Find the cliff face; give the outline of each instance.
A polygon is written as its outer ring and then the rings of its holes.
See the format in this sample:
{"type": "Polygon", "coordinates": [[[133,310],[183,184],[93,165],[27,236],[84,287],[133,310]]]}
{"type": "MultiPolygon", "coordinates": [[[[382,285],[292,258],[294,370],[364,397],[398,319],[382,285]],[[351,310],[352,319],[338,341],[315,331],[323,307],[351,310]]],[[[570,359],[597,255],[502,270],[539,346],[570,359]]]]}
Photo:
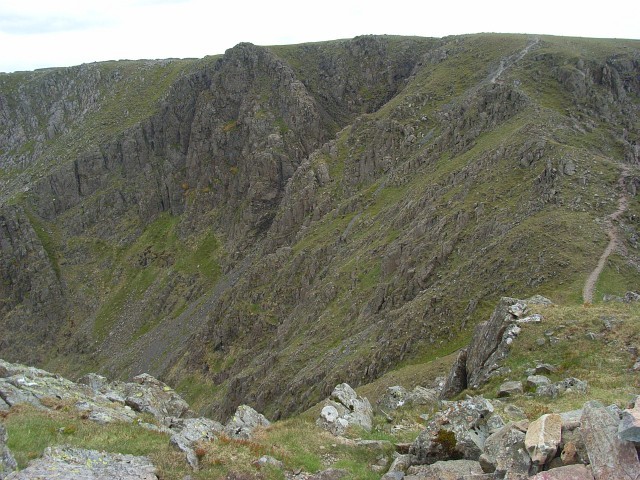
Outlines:
{"type": "Polygon", "coordinates": [[[395,365],[454,349],[477,319],[504,293],[523,296],[536,292],[579,302],[582,283],[607,243],[601,220],[614,210],[621,184],[631,199],[620,224],[624,239],[599,285],[600,293],[613,293],[638,283],[639,200],[639,42],[581,40],[493,35],[441,39],[377,37],[285,47],[236,46],[220,57],[193,61],[115,62],[0,76],[1,201],[0,206],[0,330],[0,357],[43,365],[82,364],[81,370],[99,369],[124,377],[145,371],[164,378],[201,383],[208,394],[190,400],[222,417],[247,401],[273,416],[289,414],[327,395],[336,383],[372,380],[395,365]]]}

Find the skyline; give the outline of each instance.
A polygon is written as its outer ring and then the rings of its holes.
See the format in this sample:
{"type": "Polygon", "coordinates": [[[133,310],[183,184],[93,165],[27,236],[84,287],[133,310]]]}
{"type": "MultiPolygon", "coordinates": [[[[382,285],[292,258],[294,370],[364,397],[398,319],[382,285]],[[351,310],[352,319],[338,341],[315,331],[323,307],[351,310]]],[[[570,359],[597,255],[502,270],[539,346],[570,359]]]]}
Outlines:
{"type": "Polygon", "coordinates": [[[278,45],[340,39],[369,34],[410,35],[430,37],[487,32],[634,39],[640,38],[640,7],[637,2],[625,1],[610,2],[606,8],[584,8],[584,3],[540,1],[528,9],[514,8],[513,2],[497,1],[487,3],[463,1],[455,3],[431,5],[423,1],[410,0],[391,8],[388,3],[376,2],[326,0],[318,11],[312,11],[291,0],[282,0],[274,3],[249,1],[234,4],[194,0],[114,0],[108,3],[97,1],[61,0],[54,3],[41,0],[1,0],[0,5],[0,43],[6,46],[0,59],[0,72],[5,72],[69,66],[100,61],[128,59],[193,58],[219,54],[241,42],[249,42],[259,45],[278,45]]]}

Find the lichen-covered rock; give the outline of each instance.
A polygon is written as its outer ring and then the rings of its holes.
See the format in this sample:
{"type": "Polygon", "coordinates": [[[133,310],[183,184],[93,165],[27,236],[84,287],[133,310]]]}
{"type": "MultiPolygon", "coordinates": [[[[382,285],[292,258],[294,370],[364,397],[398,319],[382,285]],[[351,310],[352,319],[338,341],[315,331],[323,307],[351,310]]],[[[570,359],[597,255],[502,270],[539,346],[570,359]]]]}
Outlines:
{"type": "Polygon", "coordinates": [[[344,383],[336,386],[331,395],[330,399],[326,401],[319,418],[316,420],[317,425],[329,431],[335,435],[342,435],[349,426],[353,425],[364,429],[369,432],[372,428],[373,416],[373,410],[368,399],[359,396],[348,384],[344,383]]]}
{"type": "Polygon", "coordinates": [[[223,432],[224,428],[220,423],[206,418],[201,417],[199,418],[188,418],[184,419],[176,418],[172,419],[169,426],[172,432],[170,439],[170,444],[185,453],[186,461],[194,470],[198,470],[199,462],[193,447],[196,442],[205,440],[208,441],[213,441],[219,434],[223,432]]]}
{"type": "Polygon", "coordinates": [[[157,480],[156,469],[152,463],[145,457],[141,457],[130,455],[115,454],[67,447],[51,447],[46,449],[42,458],[31,461],[25,469],[10,475],[7,480],[57,479],[62,480],[76,480],[80,479],[107,480],[117,479],[122,480],[157,480]]]}
{"type": "Polygon", "coordinates": [[[525,433],[520,430],[515,424],[509,424],[487,438],[484,447],[486,457],[489,463],[494,466],[496,474],[496,478],[505,478],[504,475],[508,473],[512,479],[521,476],[527,476],[531,465],[531,460],[525,446],[525,433]]]}
{"type": "Polygon", "coordinates": [[[233,438],[246,439],[250,438],[254,430],[259,427],[266,427],[270,425],[270,423],[265,416],[259,413],[251,407],[247,405],[240,405],[224,427],[224,433],[233,438]]]}
{"type": "Polygon", "coordinates": [[[410,453],[416,457],[416,462],[422,464],[430,464],[440,460],[464,459],[478,460],[484,448],[484,443],[489,434],[490,427],[488,423],[494,411],[493,404],[482,397],[473,397],[468,399],[455,402],[448,402],[443,410],[438,411],[410,447],[410,453]]]}
{"type": "Polygon", "coordinates": [[[407,405],[426,405],[438,403],[438,393],[436,389],[431,389],[419,386],[414,387],[412,391],[407,391],[403,386],[393,386],[388,388],[385,393],[378,402],[380,408],[391,410],[395,410],[407,405]]]}

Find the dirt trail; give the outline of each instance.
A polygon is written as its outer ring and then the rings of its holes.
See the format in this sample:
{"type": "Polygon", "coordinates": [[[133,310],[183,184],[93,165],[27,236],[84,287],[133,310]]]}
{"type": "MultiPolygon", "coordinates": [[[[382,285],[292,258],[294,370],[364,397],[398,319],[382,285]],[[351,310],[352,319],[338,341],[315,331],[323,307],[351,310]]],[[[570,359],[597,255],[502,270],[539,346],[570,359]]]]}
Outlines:
{"type": "Polygon", "coordinates": [[[535,38],[530,40],[527,45],[523,50],[512,56],[501,60],[500,64],[496,71],[489,77],[489,83],[496,83],[500,76],[505,70],[519,61],[529,52],[532,47],[536,46],[539,42],[539,38],[535,38]]]}
{"type": "Polygon", "coordinates": [[[605,224],[607,229],[607,233],[610,239],[608,244],[601,256],[596,267],[590,274],[585,283],[583,290],[583,301],[586,303],[592,303],[596,283],[604,267],[609,256],[616,248],[618,241],[618,233],[617,228],[614,223],[625,212],[628,207],[628,198],[625,186],[625,179],[628,175],[629,171],[627,166],[623,166],[622,173],[618,181],[618,186],[621,192],[618,202],[618,208],[611,214],[605,218],[605,224]]]}

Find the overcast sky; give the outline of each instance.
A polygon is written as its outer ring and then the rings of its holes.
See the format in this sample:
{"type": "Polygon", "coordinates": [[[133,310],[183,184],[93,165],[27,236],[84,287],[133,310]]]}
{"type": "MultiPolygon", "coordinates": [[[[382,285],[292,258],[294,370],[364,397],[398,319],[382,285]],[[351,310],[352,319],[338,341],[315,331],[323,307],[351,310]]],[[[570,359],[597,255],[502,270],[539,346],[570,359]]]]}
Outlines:
{"type": "Polygon", "coordinates": [[[240,42],[246,41],[261,45],[272,45],[347,38],[365,34],[395,34],[437,37],[455,34],[486,32],[533,33],[575,36],[640,39],[640,0],[581,1],[551,0],[508,1],[426,0],[383,1],[327,0],[312,2],[301,0],[222,0],[0,0],[0,73],[54,66],[67,66],[96,61],[145,58],[196,57],[220,53],[240,42]]]}

